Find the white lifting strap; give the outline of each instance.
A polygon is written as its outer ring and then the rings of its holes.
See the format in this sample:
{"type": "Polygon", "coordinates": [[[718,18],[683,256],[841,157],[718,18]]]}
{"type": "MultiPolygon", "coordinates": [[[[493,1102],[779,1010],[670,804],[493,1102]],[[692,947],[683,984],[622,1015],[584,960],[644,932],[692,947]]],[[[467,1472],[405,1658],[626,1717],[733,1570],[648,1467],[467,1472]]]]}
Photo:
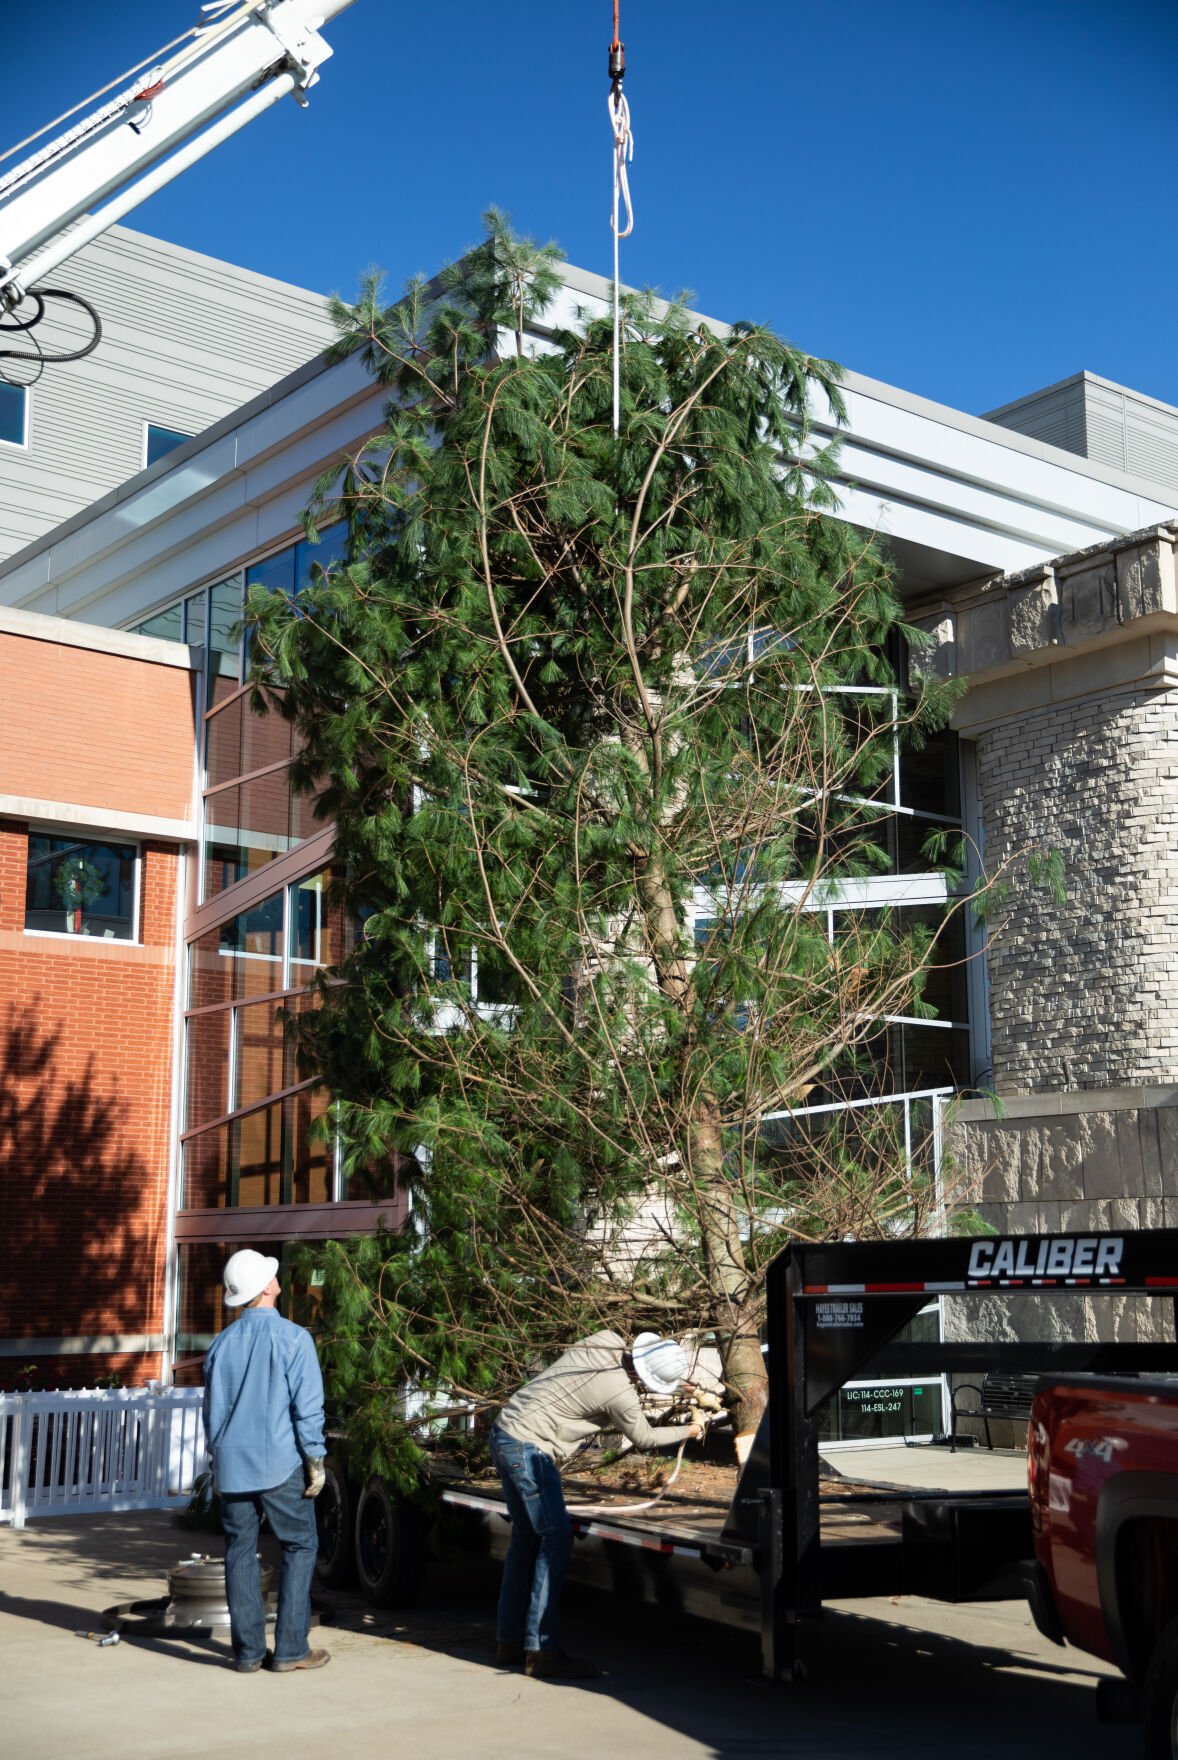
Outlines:
{"type": "Polygon", "coordinates": [[[633,138],[631,130],[629,106],[618,81],[614,83],[607,100],[613,139],[613,181],[612,226],[614,246],[613,267],[613,432],[618,435],[620,423],[620,343],[621,339],[619,249],[620,240],[631,235],[634,223],[627,168],[633,157],[633,138]],[[625,212],[625,225],[620,224],[623,205],[625,212]]]}

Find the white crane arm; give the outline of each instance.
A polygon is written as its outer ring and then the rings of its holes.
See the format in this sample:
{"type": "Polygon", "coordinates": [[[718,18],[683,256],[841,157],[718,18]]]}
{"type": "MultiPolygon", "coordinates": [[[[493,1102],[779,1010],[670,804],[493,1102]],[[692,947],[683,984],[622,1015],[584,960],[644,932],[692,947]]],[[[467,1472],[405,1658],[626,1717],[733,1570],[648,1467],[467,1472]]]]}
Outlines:
{"type": "Polygon", "coordinates": [[[195,28],[186,46],[136,79],[133,85],[54,137],[0,177],[0,312],[13,309],[30,289],[76,251],[261,112],[291,92],[301,104],[332,51],[318,29],[353,2],[349,0],[218,0],[202,9],[219,15],[212,24],[195,28]]]}

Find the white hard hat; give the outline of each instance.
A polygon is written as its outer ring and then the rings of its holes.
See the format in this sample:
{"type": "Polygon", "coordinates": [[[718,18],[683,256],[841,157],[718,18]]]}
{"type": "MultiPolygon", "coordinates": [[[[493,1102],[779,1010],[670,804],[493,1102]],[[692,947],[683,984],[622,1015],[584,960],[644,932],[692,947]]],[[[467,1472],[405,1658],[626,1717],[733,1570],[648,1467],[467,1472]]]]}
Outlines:
{"type": "Polygon", "coordinates": [[[685,1351],[676,1341],[645,1331],[635,1338],[631,1353],[635,1371],[641,1381],[653,1393],[665,1396],[673,1395],[687,1375],[688,1361],[685,1351]]]}
{"type": "Polygon", "coordinates": [[[278,1270],[279,1261],[275,1257],[265,1256],[249,1248],[234,1253],[226,1263],[223,1274],[224,1298],[226,1306],[237,1307],[251,1302],[266,1289],[278,1270]]]}

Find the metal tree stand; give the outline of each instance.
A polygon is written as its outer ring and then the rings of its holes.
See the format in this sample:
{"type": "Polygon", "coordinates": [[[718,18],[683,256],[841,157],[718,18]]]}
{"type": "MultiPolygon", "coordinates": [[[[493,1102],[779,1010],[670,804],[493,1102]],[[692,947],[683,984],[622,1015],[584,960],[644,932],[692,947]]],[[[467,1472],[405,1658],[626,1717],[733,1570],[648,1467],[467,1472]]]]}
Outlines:
{"type": "MultiPolygon", "coordinates": [[[[106,1609],[101,1617],[107,1629],[126,1636],[202,1638],[229,1632],[230,1619],[226,1596],[224,1559],[195,1553],[168,1572],[168,1595],[125,1602],[106,1609]]],[[[260,1577],[267,1625],[272,1627],[277,1617],[272,1589],[273,1570],[263,1565],[260,1577]]]]}

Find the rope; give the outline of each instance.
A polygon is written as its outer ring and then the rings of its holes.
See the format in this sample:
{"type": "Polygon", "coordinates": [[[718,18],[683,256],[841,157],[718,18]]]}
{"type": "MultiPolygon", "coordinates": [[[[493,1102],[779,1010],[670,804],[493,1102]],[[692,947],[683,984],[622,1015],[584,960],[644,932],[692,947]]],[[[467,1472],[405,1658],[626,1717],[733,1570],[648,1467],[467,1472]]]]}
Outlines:
{"type": "MultiPolygon", "coordinates": [[[[673,1487],[679,1476],[686,1446],[689,1437],[685,1437],[679,1446],[672,1473],[654,1497],[634,1505],[600,1504],[569,1504],[565,1507],[574,1515],[636,1515],[653,1508],[673,1487]]],[[[694,1403],[691,1408],[692,1422],[699,1424],[705,1435],[708,1427],[722,1412],[703,1409],[694,1403]]]]}
{"type": "Polygon", "coordinates": [[[629,188],[627,166],[632,161],[634,147],[629,107],[622,88],[625,70],[623,46],[619,38],[619,0],[614,0],[614,35],[610,47],[609,61],[611,88],[607,102],[613,139],[613,182],[611,223],[613,236],[613,431],[616,437],[620,427],[620,357],[621,335],[620,310],[620,240],[633,232],[634,218],[629,188]],[[625,225],[620,224],[623,205],[625,210],[625,225]]]}
{"type": "Polygon", "coordinates": [[[681,1469],[687,1438],[679,1445],[673,1472],[655,1496],[643,1502],[631,1505],[585,1504],[569,1504],[565,1506],[570,1515],[633,1515],[642,1513],[654,1507],[676,1482],[681,1469]]]}

